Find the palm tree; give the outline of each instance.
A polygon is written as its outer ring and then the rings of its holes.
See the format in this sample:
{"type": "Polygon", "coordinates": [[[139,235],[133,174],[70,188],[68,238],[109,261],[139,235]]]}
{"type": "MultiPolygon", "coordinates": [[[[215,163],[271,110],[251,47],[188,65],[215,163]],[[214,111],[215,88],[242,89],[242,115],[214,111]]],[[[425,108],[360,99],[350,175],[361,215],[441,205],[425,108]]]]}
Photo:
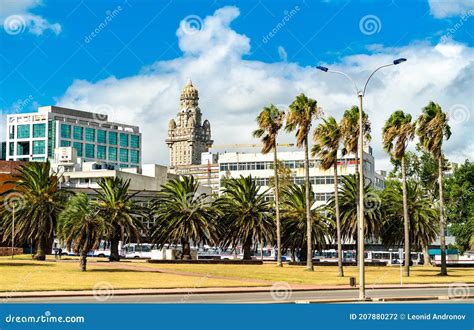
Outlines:
{"type": "Polygon", "coordinates": [[[101,240],[105,238],[110,228],[110,224],[103,218],[99,216],[97,210],[86,194],[80,193],[71,198],[67,203],[64,210],[59,215],[57,229],[57,234],[59,239],[67,244],[68,249],[72,249],[80,254],[80,271],[86,271],[87,258],[87,254],[90,250],[95,249],[100,245],[101,240]]]}
{"type": "MultiPolygon", "coordinates": [[[[310,192],[309,169],[308,135],[309,135],[311,129],[312,121],[319,118],[322,114],[321,110],[317,105],[317,101],[308,97],[303,94],[299,94],[289,107],[289,111],[286,122],[285,130],[288,132],[292,132],[296,130],[296,144],[298,148],[304,147],[304,154],[305,184],[307,231],[307,250],[312,251],[311,244],[312,241],[311,236],[311,210],[310,192]]],[[[312,256],[307,258],[307,265],[306,269],[309,271],[314,271],[312,260],[312,256]]]]}
{"type": "Polygon", "coordinates": [[[243,246],[243,260],[251,260],[251,250],[252,242],[262,242],[265,244],[269,242],[273,243],[274,235],[274,222],[271,210],[271,205],[265,195],[267,191],[260,193],[260,188],[251,176],[245,177],[242,176],[238,178],[232,178],[226,179],[223,183],[223,192],[220,198],[216,201],[216,205],[220,213],[221,224],[224,229],[223,239],[222,243],[225,249],[231,245],[234,249],[240,242],[243,246]]]}
{"type": "Polygon", "coordinates": [[[102,217],[108,221],[111,226],[109,237],[111,246],[110,261],[119,261],[120,257],[118,249],[120,241],[124,241],[125,239],[141,241],[141,232],[144,228],[141,218],[142,216],[142,208],[132,199],[136,194],[129,194],[130,179],[124,181],[120,176],[113,178],[102,178],[97,182],[101,190],[96,190],[97,196],[97,200],[98,216],[102,217]]]}
{"type": "Polygon", "coordinates": [[[448,119],[447,114],[443,112],[440,106],[434,102],[430,101],[428,105],[422,109],[424,110],[417,121],[418,126],[417,133],[419,137],[421,148],[425,151],[431,153],[438,162],[439,205],[440,229],[441,270],[440,275],[447,276],[446,255],[445,232],[444,200],[443,191],[443,160],[442,147],[443,139],[449,139],[451,135],[450,127],[448,124],[448,119]]]}
{"type": "Polygon", "coordinates": [[[257,118],[258,128],[253,133],[254,137],[262,139],[263,146],[261,152],[266,154],[273,150],[273,157],[274,177],[275,185],[274,189],[275,201],[276,225],[277,247],[277,263],[278,267],[282,267],[281,240],[280,208],[279,191],[279,175],[278,170],[277,147],[277,136],[283,124],[285,113],[272,104],[269,106],[263,108],[257,118]]]}
{"type": "MultiPolygon", "coordinates": [[[[414,137],[416,125],[412,121],[412,116],[409,114],[405,114],[403,111],[399,110],[393,113],[386,122],[382,132],[383,138],[383,146],[385,151],[390,154],[393,160],[401,162],[402,185],[403,195],[404,234],[405,240],[404,244],[405,250],[405,260],[410,261],[410,232],[409,225],[410,223],[407,197],[406,170],[405,155],[408,144],[414,137]]],[[[410,263],[405,261],[404,273],[405,277],[410,275],[410,263]]]]}
{"type": "MultiPolygon", "coordinates": [[[[15,175],[12,181],[4,182],[7,184],[12,184],[13,188],[9,189],[2,194],[4,201],[4,205],[11,203],[14,208],[15,216],[15,237],[19,242],[34,241],[36,244],[36,253],[33,258],[37,260],[46,260],[46,252],[52,245],[53,237],[56,226],[57,217],[62,208],[63,203],[66,199],[66,193],[58,189],[58,177],[51,171],[50,162],[30,162],[19,167],[19,174],[15,175]]],[[[1,225],[4,230],[4,241],[12,236],[12,227],[13,219],[12,208],[8,207],[3,207],[0,215],[1,225]]]]}
{"type": "MultiPolygon", "coordinates": [[[[341,221],[341,233],[343,239],[354,239],[356,243],[358,247],[357,222],[358,224],[357,209],[353,207],[356,202],[358,194],[356,179],[354,175],[341,176],[341,184],[339,188],[339,202],[341,221]]],[[[364,226],[364,237],[379,238],[381,231],[382,220],[381,203],[381,198],[378,192],[374,189],[372,185],[367,184],[364,189],[364,213],[365,217],[364,226]]],[[[335,214],[335,198],[333,195],[327,202],[326,206],[328,211],[335,214]]]]}
{"type": "Polygon", "coordinates": [[[340,128],[334,117],[331,116],[326,119],[323,119],[323,123],[318,125],[314,132],[314,143],[312,150],[312,156],[320,158],[320,168],[326,171],[332,167],[333,168],[334,184],[334,188],[335,194],[334,198],[335,204],[336,230],[338,257],[338,273],[339,277],[344,277],[343,266],[343,257],[341,235],[341,230],[339,206],[338,184],[337,161],[338,152],[342,137],[340,128]]]}
{"type": "MultiPolygon", "coordinates": [[[[282,209],[282,240],[283,238],[282,246],[285,250],[289,250],[294,256],[298,250],[300,253],[300,261],[304,261],[308,256],[312,256],[313,249],[322,250],[327,245],[331,230],[333,226],[333,222],[328,218],[323,217],[320,211],[316,209],[311,210],[311,228],[312,236],[311,249],[308,253],[307,246],[307,235],[305,235],[307,223],[306,218],[306,189],[302,186],[293,184],[283,190],[282,209]]],[[[314,201],[314,193],[311,188],[310,193],[310,198],[314,201]]]]}
{"type": "Polygon", "coordinates": [[[151,233],[151,237],[152,241],[160,246],[167,244],[182,244],[182,259],[191,259],[191,241],[196,245],[201,243],[208,244],[218,244],[218,229],[216,219],[217,214],[210,202],[211,196],[206,194],[198,192],[199,184],[192,176],[189,177],[180,177],[165,183],[157,194],[156,198],[153,203],[153,210],[156,221],[151,233]]]}

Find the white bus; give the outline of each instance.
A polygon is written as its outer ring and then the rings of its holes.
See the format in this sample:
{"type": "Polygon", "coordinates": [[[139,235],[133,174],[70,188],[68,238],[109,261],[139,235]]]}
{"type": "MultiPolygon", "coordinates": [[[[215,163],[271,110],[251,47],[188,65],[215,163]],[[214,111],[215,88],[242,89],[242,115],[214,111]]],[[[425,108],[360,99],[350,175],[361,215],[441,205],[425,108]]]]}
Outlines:
{"type": "Polygon", "coordinates": [[[150,243],[128,243],[123,246],[121,250],[121,256],[125,258],[136,258],[134,259],[143,258],[151,258],[151,252],[155,247],[155,245],[150,243]]]}

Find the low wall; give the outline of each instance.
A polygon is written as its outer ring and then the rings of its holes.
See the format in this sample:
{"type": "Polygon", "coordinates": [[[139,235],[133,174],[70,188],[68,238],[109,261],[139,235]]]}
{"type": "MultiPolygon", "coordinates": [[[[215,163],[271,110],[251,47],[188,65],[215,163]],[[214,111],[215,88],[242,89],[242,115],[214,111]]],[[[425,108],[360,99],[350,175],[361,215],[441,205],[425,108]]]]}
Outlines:
{"type": "MultiPolygon", "coordinates": [[[[12,254],[12,248],[10,247],[0,247],[0,256],[11,256],[12,254]]],[[[14,246],[13,251],[14,255],[24,254],[23,253],[23,248],[15,247],[14,246]]]]}
{"type": "MultiPolygon", "coordinates": [[[[317,262],[313,261],[313,265],[316,266],[338,266],[337,262],[317,262]]],[[[385,262],[365,262],[364,265],[367,266],[385,266],[388,264],[385,262]]],[[[302,266],[306,266],[306,262],[289,262],[289,265],[302,266]]],[[[343,266],[357,266],[357,262],[343,262],[343,266]]]]}
{"type": "Polygon", "coordinates": [[[151,259],[147,261],[148,263],[167,264],[230,264],[235,265],[233,264],[248,265],[261,265],[264,263],[260,260],[211,260],[213,259],[201,260],[153,260],[151,259]]]}

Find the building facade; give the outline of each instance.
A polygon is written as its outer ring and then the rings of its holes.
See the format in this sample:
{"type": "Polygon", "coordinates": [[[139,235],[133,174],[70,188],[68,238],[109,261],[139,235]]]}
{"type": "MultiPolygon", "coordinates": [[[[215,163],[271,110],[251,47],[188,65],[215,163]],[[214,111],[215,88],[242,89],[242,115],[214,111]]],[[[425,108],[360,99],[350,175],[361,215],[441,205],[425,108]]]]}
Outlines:
{"type": "Polygon", "coordinates": [[[202,115],[198,104],[199,98],[197,89],[193,85],[190,79],[183,89],[180,98],[180,108],[176,119],[170,119],[168,126],[168,136],[166,142],[170,150],[170,168],[174,168],[180,166],[197,165],[201,165],[201,154],[208,151],[212,145],[210,121],[206,120],[202,121],[202,115]]]}
{"type": "Polygon", "coordinates": [[[100,161],[119,168],[140,167],[141,161],[141,134],[138,127],[119,123],[109,122],[107,115],[52,106],[39,108],[37,113],[14,114],[7,116],[6,160],[35,161],[43,161],[53,158],[55,149],[61,147],[72,147],[76,150],[77,156],[85,162],[100,161]]]}

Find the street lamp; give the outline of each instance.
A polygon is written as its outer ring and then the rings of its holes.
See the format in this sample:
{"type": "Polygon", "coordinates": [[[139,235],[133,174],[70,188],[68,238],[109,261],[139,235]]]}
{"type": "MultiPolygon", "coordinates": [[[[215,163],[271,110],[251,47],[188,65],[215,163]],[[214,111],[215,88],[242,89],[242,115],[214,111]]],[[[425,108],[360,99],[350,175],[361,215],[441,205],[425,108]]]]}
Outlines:
{"type": "Polygon", "coordinates": [[[373,75],[380,69],[405,62],[407,58],[398,58],[389,64],[383,65],[374,70],[369,76],[362,91],[358,88],[356,83],[350,76],[343,72],[330,70],[329,68],[322,66],[317,66],[317,69],[326,72],[341,74],[351,81],[354,86],[359,102],[359,139],[358,143],[359,163],[359,205],[358,228],[358,243],[359,273],[359,300],[366,300],[365,289],[365,257],[364,252],[365,248],[364,237],[364,182],[363,169],[364,169],[363,154],[363,99],[365,95],[367,86],[373,75]]]}

